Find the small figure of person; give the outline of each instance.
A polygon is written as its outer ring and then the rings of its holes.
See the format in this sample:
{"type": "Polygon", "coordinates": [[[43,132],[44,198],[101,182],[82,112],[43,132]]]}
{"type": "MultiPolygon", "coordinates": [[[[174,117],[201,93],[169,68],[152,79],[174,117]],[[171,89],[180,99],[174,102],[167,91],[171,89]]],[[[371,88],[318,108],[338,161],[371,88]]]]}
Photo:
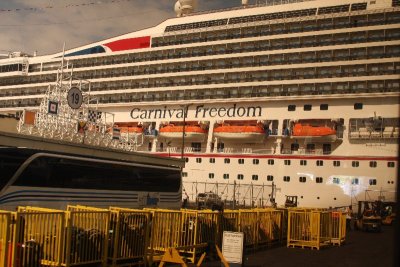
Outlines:
{"type": "Polygon", "coordinates": [[[352,205],[349,205],[346,210],[346,229],[348,230],[352,230],[352,220],[353,218],[352,205]]]}
{"type": "Polygon", "coordinates": [[[183,191],[183,197],[182,208],[186,208],[188,204],[189,197],[186,191],[184,189],[183,191]]]}

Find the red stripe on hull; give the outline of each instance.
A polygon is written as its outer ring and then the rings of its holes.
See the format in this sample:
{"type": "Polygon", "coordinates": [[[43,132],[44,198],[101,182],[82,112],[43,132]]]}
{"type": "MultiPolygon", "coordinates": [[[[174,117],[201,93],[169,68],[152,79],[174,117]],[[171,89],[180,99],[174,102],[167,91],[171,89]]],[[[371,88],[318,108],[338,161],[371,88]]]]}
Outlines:
{"type": "Polygon", "coordinates": [[[141,37],[124,39],[104,44],[106,46],[115,52],[116,51],[132,50],[133,49],[147,48],[150,47],[150,40],[151,40],[150,36],[144,36],[146,37],[141,37]]]}

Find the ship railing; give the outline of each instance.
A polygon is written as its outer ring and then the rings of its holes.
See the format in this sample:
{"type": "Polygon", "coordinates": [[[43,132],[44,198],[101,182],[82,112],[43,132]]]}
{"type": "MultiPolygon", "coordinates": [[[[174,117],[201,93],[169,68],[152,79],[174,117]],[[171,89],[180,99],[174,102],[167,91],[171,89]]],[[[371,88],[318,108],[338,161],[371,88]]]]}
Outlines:
{"type": "MultiPolygon", "coordinates": [[[[168,146],[170,147],[158,147],[156,150],[156,152],[176,153],[181,153],[181,147],[174,147],[168,146]]],[[[193,147],[185,147],[184,149],[184,153],[205,153],[206,151],[206,149],[204,149],[193,147]]],[[[150,152],[149,150],[148,152],[150,152]]]]}
{"type": "Polygon", "coordinates": [[[292,154],[309,155],[316,155],[331,154],[321,149],[300,149],[296,150],[286,149],[282,149],[281,152],[281,154],[292,154]]]}
{"type": "MultiPolygon", "coordinates": [[[[222,149],[216,149],[212,151],[209,152],[211,153],[226,154],[237,154],[241,155],[246,154],[275,154],[276,151],[273,149],[264,149],[244,148],[226,148],[222,149]]],[[[181,151],[181,147],[158,147],[155,152],[161,152],[174,154],[182,152],[181,151]]],[[[204,148],[189,147],[185,147],[184,149],[184,153],[189,153],[187,154],[194,153],[207,153],[207,150],[204,148]]],[[[149,151],[142,151],[145,152],[151,152],[149,151]]]]}
{"type": "Polygon", "coordinates": [[[393,126],[385,126],[378,130],[374,129],[370,129],[365,127],[360,127],[357,129],[351,129],[349,132],[349,139],[381,139],[398,138],[399,136],[399,127],[393,126]]]}
{"type": "Polygon", "coordinates": [[[225,154],[274,154],[274,150],[272,149],[263,149],[245,148],[224,148],[223,150],[219,150],[215,151],[218,153],[225,154]]]}

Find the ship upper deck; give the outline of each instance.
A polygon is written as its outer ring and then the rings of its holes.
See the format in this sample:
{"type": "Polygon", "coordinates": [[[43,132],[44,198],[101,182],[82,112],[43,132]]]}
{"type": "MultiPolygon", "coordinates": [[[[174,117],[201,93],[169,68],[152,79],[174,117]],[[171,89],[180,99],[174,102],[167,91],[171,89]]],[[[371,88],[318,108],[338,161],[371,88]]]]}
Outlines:
{"type": "MultiPolygon", "coordinates": [[[[91,82],[90,94],[103,106],[160,103],[167,101],[185,101],[189,99],[200,101],[231,99],[279,98],[308,97],[373,97],[398,96],[400,67],[400,10],[396,1],[388,5],[389,1],[377,1],[376,5],[384,8],[370,8],[368,4],[349,1],[339,6],[333,6],[326,1],[314,1],[319,5],[310,9],[310,1],[296,1],[293,5],[308,6],[302,12],[286,11],[288,4],[279,5],[275,13],[267,6],[242,9],[239,17],[237,10],[216,13],[227,24],[219,25],[219,20],[209,20],[213,25],[198,22],[203,15],[195,15],[166,21],[153,29],[149,29],[149,39],[148,47],[144,47],[113,52],[88,49],[84,47],[66,52],[64,63],[64,73],[74,72],[74,76],[91,82]],[[330,7],[322,12],[325,6],[330,7]]],[[[53,56],[12,58],[0,61],[0,109],[6,111],[38,106],[50,83],[56,80],[62,58],[53,56]]],[[[103,42],[110,47],[115,47],[114,38],[103,42]]],[[[123,35],[122,39],[132,35],[123,35]]]]}

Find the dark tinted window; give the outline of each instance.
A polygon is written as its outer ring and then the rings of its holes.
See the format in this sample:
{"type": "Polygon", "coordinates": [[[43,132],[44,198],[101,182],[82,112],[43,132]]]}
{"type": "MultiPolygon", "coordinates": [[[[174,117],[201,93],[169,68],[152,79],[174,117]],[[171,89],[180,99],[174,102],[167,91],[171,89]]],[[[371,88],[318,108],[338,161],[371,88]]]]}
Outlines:
{"type": "Polygon", "coordinates": [[[91,189],[104,190],[141,191],[175,192],[179,190],[180,186],[180,170],[158,169],[148,167],[134,166],[130,166],[74,160],[59,158],[45,157],[41,157],[34,160],[21,175],[14,184],[20,186],[46,187],[57,188],[91,189]]]}

